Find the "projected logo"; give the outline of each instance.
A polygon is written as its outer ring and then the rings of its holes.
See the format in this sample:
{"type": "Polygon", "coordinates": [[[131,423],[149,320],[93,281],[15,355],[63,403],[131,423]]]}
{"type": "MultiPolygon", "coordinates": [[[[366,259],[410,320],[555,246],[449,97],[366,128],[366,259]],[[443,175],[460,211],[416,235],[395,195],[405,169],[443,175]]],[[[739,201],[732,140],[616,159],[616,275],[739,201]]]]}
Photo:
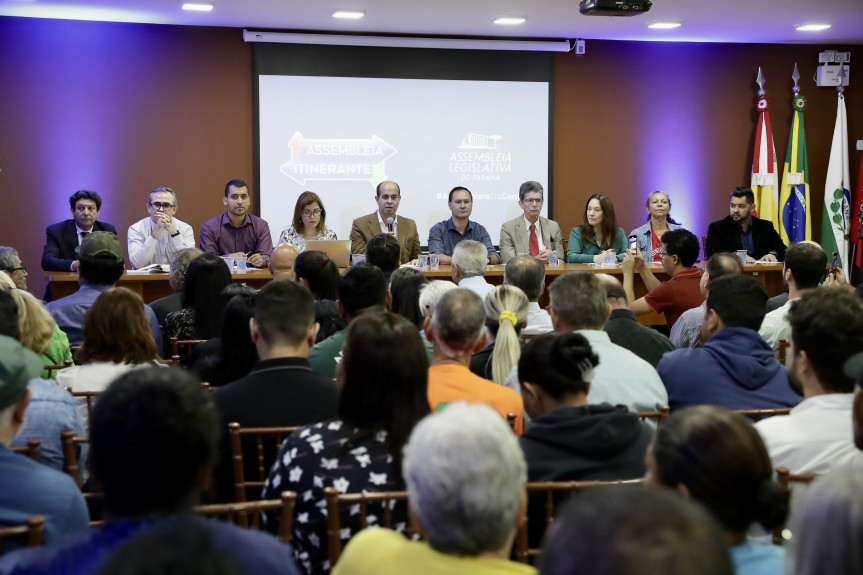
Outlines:
{"type": "Polygon", "coordinates": [[[280,166],[280,171],[299,184],[304,184],[310,180],[341,181],[367,180],[373,183],[386,179],[385,161],[397,153],[397,149],[374,134],[370,139],[306,139],[297,130],[288,142],[291,148],[291,159],[280,166]]]}
{"type": "Polygon", "coordinates": [[[449,173],[458,174],[461,182],[493,182],[501,180],[501,175],[512,172],[512,154],[499,148],[499,142],[504,138],[499,135],[486,135],[470,133],[464,136],[457,147],[458,151],[453,151],[449,157],[448,168],[449,173]]]}

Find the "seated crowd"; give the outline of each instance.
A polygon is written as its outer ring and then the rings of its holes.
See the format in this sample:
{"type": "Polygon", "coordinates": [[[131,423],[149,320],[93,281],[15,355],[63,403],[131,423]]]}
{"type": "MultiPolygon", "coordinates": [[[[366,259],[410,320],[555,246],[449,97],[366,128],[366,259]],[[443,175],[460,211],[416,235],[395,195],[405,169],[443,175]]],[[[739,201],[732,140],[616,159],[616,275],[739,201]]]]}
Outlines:
{"type": "Polygon", "coordinates": [[[518,192],[523,215],[503,225],[499,254],[483,226],[470,220],[473,195],[460,186],[448,194],[452,217],[432,227],[428,247],[452,267],[452,281],[430,280],[412,265],[421,252],[415,222],[396,214],[401,194],[396,182],[382,182],[376,190],[377,212],[353,221],[351,246],[367,258],[341,272],[325,253],[306,249],[306,241],[335,239],[320,196],[307,191],[299,197],[293,220],[273,249],[266,222],[249,213],[249,186],[235,179],[225,187],[225,213],[205,223],[198,251],[191,228],[175,218],[178,196],[168,187],[148,195],[149,216],[128,229],[134,267],[169,264],[174,295],[149,304],[117,283],[125,261],[113,226],[96,221],[102,198],[84,190],[69,198],[73,219],[50,227],[42,267],[79,272],[80,291],[44,305],[26,291],[26,272],[15,250],[0,248],[0,497],[0,531],[42,515],[41,548],[27,548],[24,536],[0,537],[0,574],[200,573],[263,574],[469,573],[766,575],[859,572],[863,504],[863,299],[827,266],[826,253],[813,241],[784,246],[772,226],[751,216],[751,189],[733,191],[729,218],[711,224],[704,271],[697,267],[699,240],[671,218],[668,194],[656,191],[647,198],[648,223],[632,231],[632,250],[607,195],[592,195],[565,251],[559,225],[540,216],[544,189],[527,181],[518,192]],[[284,491],[296,494],[291,517],[272,508],[232,523],[203,518],[201,505],[280,500],[284,491]],[[765,285],[743,273],[740,250],[751,260],[783,261],[788,300],[769,313],[765,285]],[[220,257],[242,255],[252,267],[270,267],[274,279],[258,291],[235,283],[220,257]],[[545,285],[545,264],[554,259],[588,263],[621,262],[621,276],[573,270],[545,285]],[[652,312],[664,315],[672,338],[639,323],[636,317],[652,312]],[[181,357],[165,360],[172,338],[202,340],[181,357]],[[283,428],[285,440],[256,442],[248,432],[283,428]],[[486,265],[505,263],[502,286],[486,281],[486,265]],[[660,283],[646,263],[660,263],[670,279],[660,283]],[[371,498],[330,507],[332,495],[371,498]],[[19,453],[33,440],[42,441],[38,455],[19,453]],[[635,299],[636,271],[648,293],[635,299]]]}

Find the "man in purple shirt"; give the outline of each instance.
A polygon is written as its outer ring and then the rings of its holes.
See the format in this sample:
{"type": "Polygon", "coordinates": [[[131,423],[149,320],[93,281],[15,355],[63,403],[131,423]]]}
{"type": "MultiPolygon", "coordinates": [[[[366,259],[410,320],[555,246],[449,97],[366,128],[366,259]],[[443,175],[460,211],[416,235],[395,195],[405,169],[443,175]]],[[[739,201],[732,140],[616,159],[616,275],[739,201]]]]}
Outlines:
{"type": "Polygon", "coordinates": [[[248,212],[251,201],[248,185],[242,180],[236,179],[226,183],[224,203],[227,208],[225,213],[204,223],[200,236],[200,247],[202,251],[219,256],[229,255],[233,256],[248,255],[248,264],[260,268],[268,266],[272,247],[272,240],[269,227],[266,221],[248,212]]]}

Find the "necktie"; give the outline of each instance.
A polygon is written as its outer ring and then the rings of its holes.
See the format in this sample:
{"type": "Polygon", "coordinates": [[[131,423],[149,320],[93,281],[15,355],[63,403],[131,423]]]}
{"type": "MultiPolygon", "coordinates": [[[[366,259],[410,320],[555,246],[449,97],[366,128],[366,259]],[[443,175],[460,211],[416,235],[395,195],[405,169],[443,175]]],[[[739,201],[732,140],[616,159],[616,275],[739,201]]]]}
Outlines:
{"type": "Polygon", "coordinates": [[[83,231],[81,232],[80,233],[82,242],[86,239],[87,235],[91,232],[83,231]]]}
{"type": "Polygon", "coordinates": [[[536,228],[535,224],[530,224],[529,245],[529,252],[531,256],[539,256],[539,247],[535,229],[536,228]]]}

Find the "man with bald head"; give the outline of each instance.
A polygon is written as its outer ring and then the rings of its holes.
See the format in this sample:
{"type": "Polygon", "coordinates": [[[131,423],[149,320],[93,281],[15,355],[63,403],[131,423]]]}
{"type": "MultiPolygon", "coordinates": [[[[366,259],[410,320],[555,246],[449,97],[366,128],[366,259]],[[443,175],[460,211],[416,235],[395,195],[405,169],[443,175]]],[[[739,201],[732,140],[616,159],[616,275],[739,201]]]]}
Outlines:
{"type": "Polygon", "coordinates": [[[293,264],[299,253],[296,247],[288,243],[283,243],[274,248],[271,255],[269,266],[270,271],[274,279],[293,279],[293,264]]]}
{"type": "Polygon", "coordinates": [[[378,205],[378,210],[371,214],[358,218],[353,221],[350,234],[352,254],[365,254],[367,242],[373,237],[382,233],[390,233],[396,237],[401,248],[400,257],[400,263],[413,262],[418,259],[420,252],[420,244],[415,221],[396,214],[401,198],[399,184],[388,180],[377,185],[375,198],[378,205]]]}

